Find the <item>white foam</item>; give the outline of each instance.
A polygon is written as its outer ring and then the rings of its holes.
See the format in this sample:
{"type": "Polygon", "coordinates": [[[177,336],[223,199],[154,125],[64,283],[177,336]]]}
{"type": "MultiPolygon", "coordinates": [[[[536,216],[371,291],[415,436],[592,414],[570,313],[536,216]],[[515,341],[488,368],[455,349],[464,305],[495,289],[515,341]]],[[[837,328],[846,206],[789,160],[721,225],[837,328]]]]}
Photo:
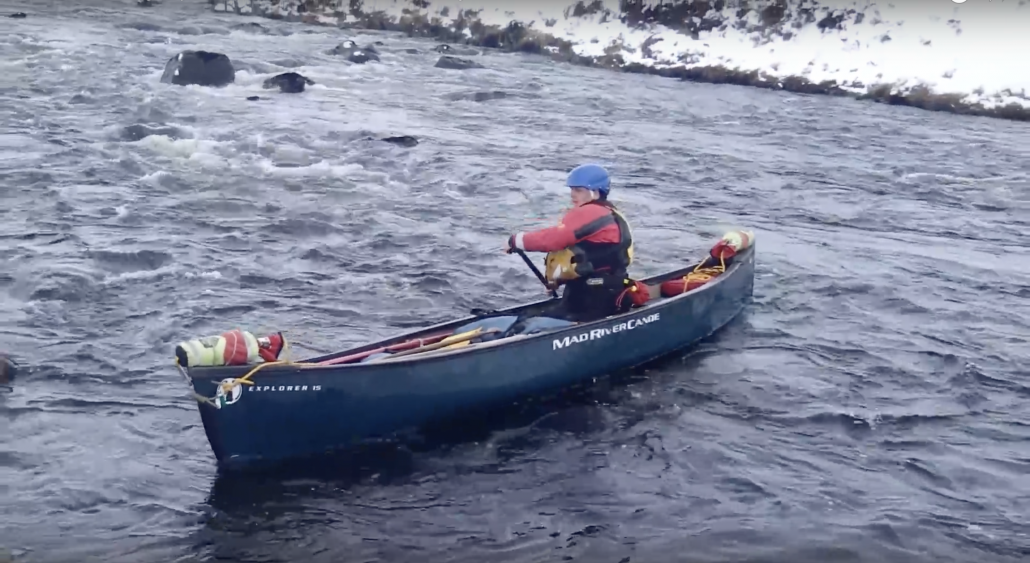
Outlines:
{"type": "MultiPolygon", "coordinates": [[[[756,45],[762,34],[754,29],[760,22],[760,10],[770,2],[755,2],[751,11],[742,18],[751,28],[735,29],[737,7],[726,7],[720,14],[710,10],[706,18],[718,17],[730,23],[724,31],[700,32],[698,39],[657,24],[645,30],[635,30],[620,22],[619,0],[600,0],[612,15],[605,21],[600,13],[573,18],[571,4],[509,3],[502,7],[486,0],[434,0],[428,9],[418,10],[407,0],[364,0],[362,10],[366,13],[381,11],[398,19],[404,10],[439,18],[445,24],[453,23],[460,10],[480,10],[478,17],[484,24],[505,26],[513,21],[572,43],[577,54],[594,57],[618,51],[627,63],[639,63],[654,67],[685,66],[689,68],[713,66],[760,72],[769,77],[802,76],[815,83],[832,79],[851,91],[864,92],[869,84],[894,84],[894,93],[903,94],[922,84],[935,94],[965,94],[965,101],[991,107],[1013,103],[1030,108],[1030,65],[1022,64],[1021,54],[1030,52],[1030,2],[1015,0],[985,0],[881,3],[839,0],[817,5],[816,20],[825,17],[824,6],[837,12],[851,8],[865,16],[856,24],[854,15],[845,16],[840,30],[821,31],[814,22],[797,29],[787,27],[794,35],[787,39],[771,34],[767,43],[756,45]],[[639,47],[651,38],[651,56],[646,58],[639,47]],[[548,19],[556,20],[552,28],[545,25],[548,19]],[[439,15],[446,8],[447,17],[439,15]]],[[[355,21],[354,16],[345,16],[340,21],[355,21]]],[[[667,7],[681,2],[663,2],[667,7]]]]}

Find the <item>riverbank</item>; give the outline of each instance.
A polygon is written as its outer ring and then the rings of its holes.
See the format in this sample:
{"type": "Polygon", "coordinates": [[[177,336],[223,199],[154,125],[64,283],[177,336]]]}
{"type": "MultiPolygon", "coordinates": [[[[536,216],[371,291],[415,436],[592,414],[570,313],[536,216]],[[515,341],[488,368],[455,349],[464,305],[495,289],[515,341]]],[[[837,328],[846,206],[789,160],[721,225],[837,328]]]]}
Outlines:
{"type": "MultiPolygon", "coordinates": [[[[1026,41],[1015,24],[1006,24],[1000,6],[971,6],[942,2],[936,15],[926,6],[911,8],[855,3],[850,7],[827,7],[808,0],[788,6],[781,1],[762,4],[715,2],[580,1],[562,9],[528,5],[515,10],[463,1],[460,9],[425,0],[212,0],[213,10],[347,28],[393,31],[450,43],[544,55],[563,62],[624,72],[654,74],[688,81],[731,84],[809,94],[841,96],[943,112],[1030,121],[1030,98],[1022,84],[1030,79],[1012,75],[1021,65],[1005,62],[1021,50],[1013,42],[1026,41]],[[992,61],[979,60],[970,44],[991,51],[992,61]],[[998,41],[1006,49],[990,49],[998,41]]],[[[1030,8],[1010,3],[1004,9],[1030,17],[1030,8]]]]}

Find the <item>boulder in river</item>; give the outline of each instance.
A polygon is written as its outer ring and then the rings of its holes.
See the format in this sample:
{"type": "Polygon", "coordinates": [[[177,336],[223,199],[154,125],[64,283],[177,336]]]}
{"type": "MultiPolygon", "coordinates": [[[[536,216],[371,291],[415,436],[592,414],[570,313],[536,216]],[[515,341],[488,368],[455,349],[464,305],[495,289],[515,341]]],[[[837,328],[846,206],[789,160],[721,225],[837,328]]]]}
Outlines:
{"type": "Polygon", "coordinates": [[[229,58],[224,54],[205,51],[198,51],[186,50],[168,60],[160,82],[181,85],[194,85],[220,87],[233,83],[235,79],[235,70],[229,58]]]}
{"type": "Polygon", "coordinates": [[[499,99],[507,98],[509,94],[504,91],[494,90],[496,91],[487,91],[461,92],[446,94],[443,97],[448,100],[455,101],[465,100],[477,102],[482,102],[499,99]]]}
{"type": "Polygon", "coordinates": [[[26,18],[27,14],[23,12],[18,12],[9,15],[10,18],[26,18]]]}
{"type": "Polygon", "coordinates": [[[442,55],[434,66],[437,68],[452,69],[456,70],[477,69],[484,68],[483,65],[469,59],[460,58],[448,55],[442,55]]]}
{"type": "Polygon", "coordinates": [[[263,88],[268,89],[273,89],[277,87],[284,93],[300,93],[304,91],[306,86],[315,84],[314,81],[296,72],[286,72],[267,79],[263,82],[263,88]]]}

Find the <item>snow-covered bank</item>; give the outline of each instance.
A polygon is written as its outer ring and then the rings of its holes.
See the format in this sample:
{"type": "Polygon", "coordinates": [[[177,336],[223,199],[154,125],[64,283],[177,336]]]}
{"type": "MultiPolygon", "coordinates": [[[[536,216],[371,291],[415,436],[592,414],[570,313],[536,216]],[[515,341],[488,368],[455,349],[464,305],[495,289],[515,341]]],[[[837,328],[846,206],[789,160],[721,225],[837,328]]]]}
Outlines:
{"type": "Polygon", "coordinates": [[[839,0],[822,4],[809,0],[795,2],[731,0],[581,0],[565,7],[560,3],[469,0],[211,0],[216,10],[350,27],[395,30],[450,42],[540,53],[571,62],[706,82],[731,83],[798,92],[851,96],[942,111],[1030,121],[1030,67],[1020,57],[1030,51],[1030,0],[946,0],[887,3],[839,0]]]}

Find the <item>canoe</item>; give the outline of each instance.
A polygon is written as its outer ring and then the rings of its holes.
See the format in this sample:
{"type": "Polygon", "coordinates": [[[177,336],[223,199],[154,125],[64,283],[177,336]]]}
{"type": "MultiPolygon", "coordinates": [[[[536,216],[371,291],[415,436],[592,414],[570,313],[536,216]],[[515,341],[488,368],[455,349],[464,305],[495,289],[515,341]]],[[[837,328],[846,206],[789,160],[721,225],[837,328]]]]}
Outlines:
{"type": "Polygon", "coordinates": [[[687,348],[723,327],[742,311],[753,296],[755,249],[753,242],[730,259],[722,272],[695,288],[663,298],[664,287],[692,273],[711,258],[643,280],[653,298],[623,314],[578,324],[538,316],[554,299],[546,299],[480,315],[473,315],[415,330],[362,346],[293,362],[276,360],[245,365],[204,365],[179,368],[196,397],[204,428],[220,470],[309,458],[369,441],[381,441],[433,421],[448,418],[464,411],[501,405],[532,395],[551,392],[621,370],[636,367],[687,348]]]}

